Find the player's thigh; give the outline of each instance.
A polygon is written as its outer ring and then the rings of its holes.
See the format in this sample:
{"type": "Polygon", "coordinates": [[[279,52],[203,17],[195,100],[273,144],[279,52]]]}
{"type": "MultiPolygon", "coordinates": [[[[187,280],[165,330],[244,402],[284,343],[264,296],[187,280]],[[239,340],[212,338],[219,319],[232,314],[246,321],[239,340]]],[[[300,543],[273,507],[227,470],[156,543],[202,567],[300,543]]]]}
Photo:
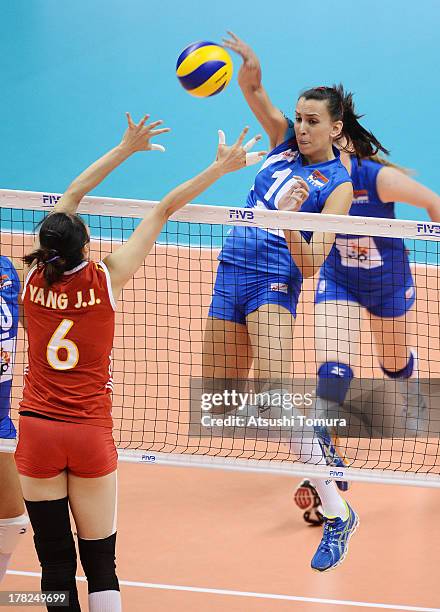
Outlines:
{"type": "Polygon", "coordinates": [[[248,331],[254,355],[257,359],[268,353],[267,357],[270,358],[270,353],[276,351],[280,351],[291,354],[293,347],[293,342],[295,323],[295,319],[291,312],[281,305],[271,303],[262,305],[256,310],[248,314],[246,318],[248,331]]]}
{"type": "Polygon", "coordinates": [[[35,478],[23,475],[20,475],[20,480],[24,498],[28,501],[51,501],[63,498],[67,496],[67,474],[65,470],[59,474],[51,478],[35,478]]]}
{"type": "Polygon", "coordinates": [[[117,493],[117,470],[104,476],[95,478],[85,478],[76,476],[69,473],[68,478],[68,489],[69,501],[79,537],[83,539],[104,539],[116,531],[117,493]]]}
{"type": "Polygon", "coordinates": [[[360,333],[363,317],[362,307],[357,303],[349,301],[328,301],[315,304],[315,335],[316,357],[317,363],[321,364],[328,361],[345,363],[353,366],[359,361],[360,345],[360,333]]]}
{"type": "Polygon", "coordinates": [[[20,515],[24,513],[23,497],[18,474],[13,453],[0,452],[0,481],[1,485],[0,494],[0,519],[5,518],[12,518],[20,515]]]}
{"type": "Polygon", "coordinates": [[[370,313],[370,326],[374,337],[378,357],[384,367],[391,370],[399,370],[403,368],[407,365],[410,348],[412,346],[415,333],[415,309],[413,308],[400,317],[388,318],[378,317],[370,313]]]}
{"type": "Polygon", "coordinates": [[[246,325],[214,317],[208,317],[206,322],[203,339],[202,363],[203,377],[229,378],[234,379],[247,377],[252,363],[252,350],[246,325]]]}

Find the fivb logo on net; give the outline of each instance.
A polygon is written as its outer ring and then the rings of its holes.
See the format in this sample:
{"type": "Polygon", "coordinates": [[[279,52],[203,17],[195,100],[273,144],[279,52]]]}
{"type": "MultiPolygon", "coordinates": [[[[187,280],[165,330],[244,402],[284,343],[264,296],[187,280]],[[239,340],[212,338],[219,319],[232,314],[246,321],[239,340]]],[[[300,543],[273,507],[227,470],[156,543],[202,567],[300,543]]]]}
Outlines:
{"type": "Polygon", "coordinates": [[[42,203],[43,207],[48,208],[52,208],[58,201],[61,197],[61,195],[55,194],[43,194],[42,197],[42,203]]]}
{"type": "Polygon", "coordinates": [[[240,208],[235,208],[233,209],[229,209],[229,219],[231,220],[238,221],[246,223],[249,222],[253,222],[254,218],[254,213],[252,210],[240,208]]]}
{"type": "Polygon", "coordinates": [[[156,456],[152,454],[142,454],[141,459],[142,462],[151,463],[155,463],[156,461],[156,456]]]}
{"type": "Polygon", "coordinates": [[[429,223],[425,222],[426,223],[418,223],[417,226],[417,233],[421,234],[430,235],[440,235],[440,224],[433,223],[429,223]]]}

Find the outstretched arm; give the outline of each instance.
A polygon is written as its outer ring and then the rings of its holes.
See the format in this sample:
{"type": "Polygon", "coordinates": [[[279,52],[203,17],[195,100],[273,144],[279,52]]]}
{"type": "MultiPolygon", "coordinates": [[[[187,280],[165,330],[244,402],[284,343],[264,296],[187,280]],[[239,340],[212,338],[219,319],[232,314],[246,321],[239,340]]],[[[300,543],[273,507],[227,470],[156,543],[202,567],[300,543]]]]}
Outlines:
{"type": "Polygon", "coordinates": [[[120,143],[95,162],[79,175],[69,186],[55,206],[54,212],[76,213],[78,207],[83,197],[97,186],[115,169],[136,151],[165,150],[163,146],[150,143],[152,137],[169,131],[169,128],[154,129],[163,124],[161,120],[145,125],[150,115],[145,115],[138,124],[134,123],[129,113],[126,113],[128,126],[120,143]]]}
{"type": "MultiPolygon", "coordinates": [[[[72,182],[56,204],[51,213],[60,213],[75,214],[83,197],[98,185],[116,168],[137,151],[165,150],[162,145],[154,144],[149,141],[152,137],[169,131],[169,128],[156,129],[162,122],[161,120],[145,125],[150,115],[145,115],[138,124],[134,123],[129,113],[126,113],[128,126],[120,143],[86,169],[72,182]]],[[[36,235],[33,246],[33,250],[39,249],[39,239],[36,235]]],[[[29,267],[25,267],[24,271],[25,275],[29,267]]]]}
{"type": "MultiPolygon", "coordinates": [[[[250,146],[242,144],[249,128],[245,128],[233,146],[225,146],[223,133],[219,131],[219,142],[216,160],[198,175],[180,185],[167,194],[142,221],[125,244],[105,258],[104,262],[109,270],[112,283],[113,295],[117,300],[123,287],[140,267],[153,246],[164,225],[171,215],[199,195],[223,175],[242,168],[246,165],[246,156],[250,146]]],[[[264,150],[258,153],[260,158],[267,154],[264,150]]],[[[254,143],[262,137],[259,136],[249,142],[254,143]]]]}
{"type": "Polygon", "coordinates": [[[240,55],[243,61],[238,74],[238,82],[246,100],[257,119],[269,137],[271,148],[273,148],[284,141],[286,130],[288,126],[287,120],[278,108],[273,105],[267,93],[262,84],[261,67],[259,60],[252,48],[239,38],[233,32],[229,31],[230,39],[224,39],[224,45],[240,55]]]}
{"type": "Polygon", "coordinates": [[[417,207],[426,209],[432,221],[436,222],[440,222],[440,196],[401,171],[392,167],[385,166],[379,170],[377,177],[376,186],[379,197],[383,202],[387,202],[400,201],[417,207]]]}

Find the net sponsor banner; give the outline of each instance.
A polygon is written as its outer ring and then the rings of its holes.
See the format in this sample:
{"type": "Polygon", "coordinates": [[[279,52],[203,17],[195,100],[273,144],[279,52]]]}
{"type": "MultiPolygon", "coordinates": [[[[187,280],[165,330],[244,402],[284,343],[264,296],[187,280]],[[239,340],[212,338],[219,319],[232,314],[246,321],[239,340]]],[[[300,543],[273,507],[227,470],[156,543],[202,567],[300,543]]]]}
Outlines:
{"type": "MultiPolygon", "coordinates": [[[[405,238],[419,238],[436,241],[440,240],[440,224],[430,222],[406,221],[395,219],[380,219],[368,217],[335,215],[330,214],[320,215],[310,213],[256,209],[248,209],[241,207],[197,205],[189,204],[171,217],[172,221],[191,223],[252,226],[268,229],[291,229],[311,231],[316,230],[347,234],[405,238]]],[[[156,201],[87,196],[80,202],[79,213],[115,217],[141,218],[159,202],[156,201]]],[[[61,194],[46,192],[34,192],[2,189],[0,193],[0,207],[5,208],[44,211],[52,211],[61,194]]]]}
{"type": "Polygon", "coordinates": [[[404,440],[414,438],[440,440],[440,379],[412,380],[401,381],[367,378],[354,379],[343,405],[316,397],[317,379],[295,379],[276,381],[256,379],[220,379],[192,378],[190,388],[190,435],[200,437],[238,438],[288,441],[292,438],[311,438],[328,431],[330,435],[340,438],[389,439],[404,440]]]}

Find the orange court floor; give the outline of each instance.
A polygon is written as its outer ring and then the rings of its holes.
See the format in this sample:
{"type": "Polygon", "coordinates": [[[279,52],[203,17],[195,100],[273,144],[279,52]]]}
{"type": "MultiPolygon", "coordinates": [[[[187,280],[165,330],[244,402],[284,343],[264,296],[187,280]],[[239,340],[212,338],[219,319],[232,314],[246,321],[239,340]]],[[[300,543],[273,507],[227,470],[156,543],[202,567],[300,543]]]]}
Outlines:
{"type": "MultiPolygon", "coordinates": [[[[117,564],[124,610],[128,612],[332,612],[346,612],[358,610],[440,611],[440,593],[438,561],[440,550],[440,531],[438,519],[438,489],[353,483],[346,497],[360,515],[361,526],[351,540],[349,553],[343,565],[328,573],[320,574],[310,570],[310,561],[321,537],[322,528],[307,527],[291,498],[297,482],[290,477],[203,469],[120,463],[117,564]]],[[[39,565],[34,553],[31,529],[12,558],[8,574],[1,585],[0,590],[39,590],[39,565]]],[[[87,589],[79,567],[79,590],[83,610],[87,609],[87,589]]]]}

